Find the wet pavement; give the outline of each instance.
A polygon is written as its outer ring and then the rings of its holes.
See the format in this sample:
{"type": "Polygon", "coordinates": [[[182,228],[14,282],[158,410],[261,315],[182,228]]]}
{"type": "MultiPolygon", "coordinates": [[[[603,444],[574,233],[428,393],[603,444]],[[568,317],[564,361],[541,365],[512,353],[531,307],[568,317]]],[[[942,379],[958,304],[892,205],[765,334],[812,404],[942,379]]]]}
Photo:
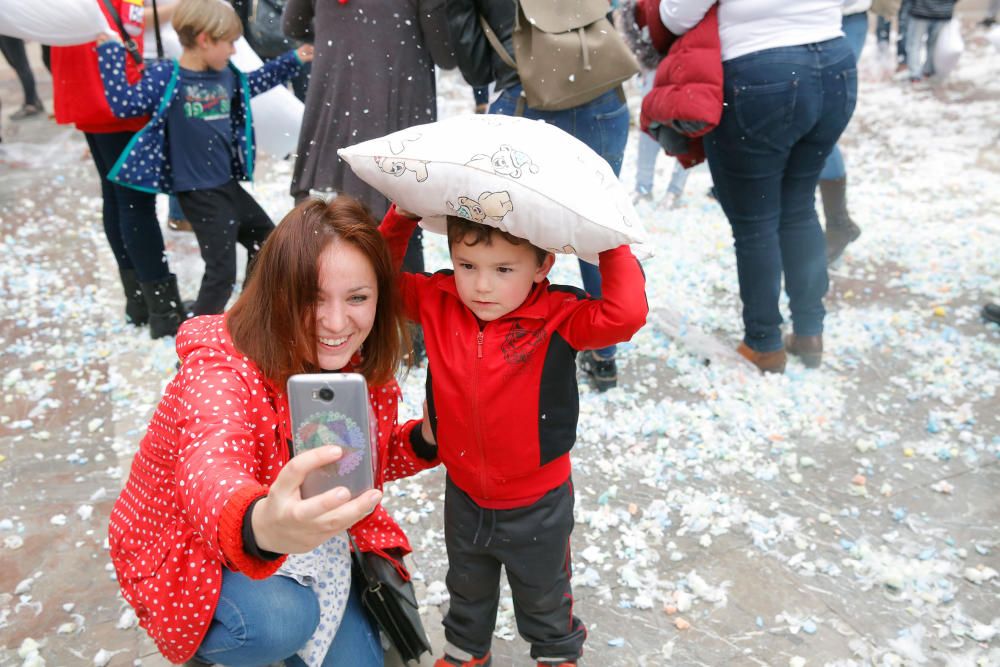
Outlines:
{"type": "MultiPolygon", "coordinates": [[[[601,396],[584,388],[574,476],[577,500],[574,560],[576,611],[590,629],[584,665],[1000,665],[1000,465],[1000,327],[979,320],[981,302],[1000,299],[1000,84],[996,77],[1000,55],[968,24],[967,49],[957,75],[943,86],[914,88],[891,79],[872,48],[864,55],[859,109],[843,141],[850,171],[852,213],[865,232],[831,271],[824,366],[813,372],[791,360],[785,377],[761,376],[732,355],[741,331],[729,226],[706,192],[710,180],[704,168],[695,170],[677,210],[639,204],[658,254],[646,263],[651,323],[620,351],[620,387],[601,396]]],[[[106,553],[106,520],[149,416],[173,370],[172,344],[125,325],[116,270],[101,229],[99,188],[82,136],[42,118],[10,123],[20,94],[10,69],[0,69],[3,118],[0,151],[0,386],[0,665],[166,665],[119,596],[106,553]]],[[[432,644],[440,652],[446,564],[441,523],[444,472],[437,470],[391,485],[385,501],[415,545],[411,563],[432,644]]],[[[264,158],[254,193],[276,220],[287,210],[290,163],[264,158]]],[[[505,586],[494,644],[495,665],[529,666],[528,647],[517,635],[505,586]]],[[[192,235],[165,230],[169,256],[185,294],[194,294],[202,267],[192,235]]],[[[466,112],[472,105],[471,92],[448,73],[440,85],[443,114],[466,112]]],[[[404,417],[418,414],[425,370],[417,368],[404,378],[404,417]]],[[[434,269],[447,259],[440,238],[427,238],[428,265],[434,269]]],[[[635,170],[635,135],[631,136],[622,180],[631,185],[635,170]]],[[[556,280],[579,282],[572,262],[559,262],[556,280]]],[[[656,182],[662,191],[672,166],[660,159],[656,182]]],[[[40,86],[51,109],[51,84],[38,66],[40,86]]]]}

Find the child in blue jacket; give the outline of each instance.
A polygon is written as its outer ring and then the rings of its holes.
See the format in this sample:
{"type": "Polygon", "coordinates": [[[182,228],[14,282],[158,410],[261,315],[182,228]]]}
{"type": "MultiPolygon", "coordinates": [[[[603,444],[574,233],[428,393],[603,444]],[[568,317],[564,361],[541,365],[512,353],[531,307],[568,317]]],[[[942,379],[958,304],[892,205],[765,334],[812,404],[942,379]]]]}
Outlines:
{"type": "Polygon", "coordinates": [[[248,251],[247,274],[255,255],[274,226],[267,214],[237,181],[253,179],[254,139],[249,99],[292,78],[314,53],[308,44],[266,63],[263,67],[246,75],[228,61],[243,28],[232,5],[218,0],[181,0],[171,20],[184,49],[179,61],[161,60],[149,67],[136,85],[128,85],[125,73],[126,51],[118,41],[103,41],[97,51],[107,100],[114,114],[121,118],[151,115],[151,119],[126,148],[108,175],[110,181],[143,191],[176,194],[198,240],[205,269],[198,297],[190,309],[192,315],[222,314],[236,279],[236,241],[248,251]]]}

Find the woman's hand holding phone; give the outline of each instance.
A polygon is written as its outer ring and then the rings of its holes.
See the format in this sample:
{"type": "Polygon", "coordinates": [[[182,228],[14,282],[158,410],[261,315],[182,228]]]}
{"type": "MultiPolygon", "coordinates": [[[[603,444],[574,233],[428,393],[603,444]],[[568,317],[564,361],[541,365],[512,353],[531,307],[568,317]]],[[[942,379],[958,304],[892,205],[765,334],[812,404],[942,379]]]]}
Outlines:
{"type": "Polygon", "coordinates": [[[337,487],[306,499],[302,499],[300,488],[307,474],[311,471],[339,460],[344,453],[340,447],[326,446],[304,452],[292,458],[279,473],[268,494],[254,506],[251,522],[258,548],[278,553],[304,553],[312,550],[336,534],[345,530],[370,513],[383,497],[379,489],[367,490],[352,501],[349,491],[343,487],[337,487]]]}

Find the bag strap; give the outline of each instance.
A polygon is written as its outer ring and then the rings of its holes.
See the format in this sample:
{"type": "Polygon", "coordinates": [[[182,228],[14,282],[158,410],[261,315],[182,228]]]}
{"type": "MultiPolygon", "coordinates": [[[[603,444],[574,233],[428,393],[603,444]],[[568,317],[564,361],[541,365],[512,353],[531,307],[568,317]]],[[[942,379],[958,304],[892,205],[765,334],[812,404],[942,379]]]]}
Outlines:
{"type": "Polygon", "coordinates": [[[366,587],[372,590],[378,590],[382,584],[377,579],[366,562],[353,537],[348,530],[346,530],[352,553],[352,557],[359,568],[365,580],[366,587]]]}
{"type": "Polygon", "coordinates": [[[160,23],[156,0],[152,0],[153,15],[156,44],[157,59],[164,59],[164,52],[160,28],[160,23]]]}
{"type": "Polygon", "coordinates": [[[110,0],[102,0],[104,6],[112,17],[116,24],[125,49],[132,57],[137,66],[142,64],[142,57],[134,40],[128,35],[123,22],[118,12],[113,5],[110,0]]]}
{"type": "Polygon", "coordinates": [[[480,14],[478,18],[481,26],[488,40],[493,48],[503,61],[507,65],[517,72],[517,67],[516,63],[502,44],[497,36],[484,17],[480,14]]]}

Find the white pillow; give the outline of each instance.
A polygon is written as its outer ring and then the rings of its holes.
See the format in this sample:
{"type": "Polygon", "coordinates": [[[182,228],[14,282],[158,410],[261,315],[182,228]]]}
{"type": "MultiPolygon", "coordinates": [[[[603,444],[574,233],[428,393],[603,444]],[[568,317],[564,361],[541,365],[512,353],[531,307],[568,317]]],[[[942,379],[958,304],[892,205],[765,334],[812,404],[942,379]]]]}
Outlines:
{"type": "Polygon", "coordinates": [[[421,216],[424,229],[445,234],[448,214],[488,224],[556,253],[572,253],[596,265],[598,253],[625,244],[644,242],[646,234],[626,191],[605,160],[573,136],[545,122],[507,116],[485,115],[459,116],[410,128],[337,151],[359,177],[403,208],[421,216]]]}

